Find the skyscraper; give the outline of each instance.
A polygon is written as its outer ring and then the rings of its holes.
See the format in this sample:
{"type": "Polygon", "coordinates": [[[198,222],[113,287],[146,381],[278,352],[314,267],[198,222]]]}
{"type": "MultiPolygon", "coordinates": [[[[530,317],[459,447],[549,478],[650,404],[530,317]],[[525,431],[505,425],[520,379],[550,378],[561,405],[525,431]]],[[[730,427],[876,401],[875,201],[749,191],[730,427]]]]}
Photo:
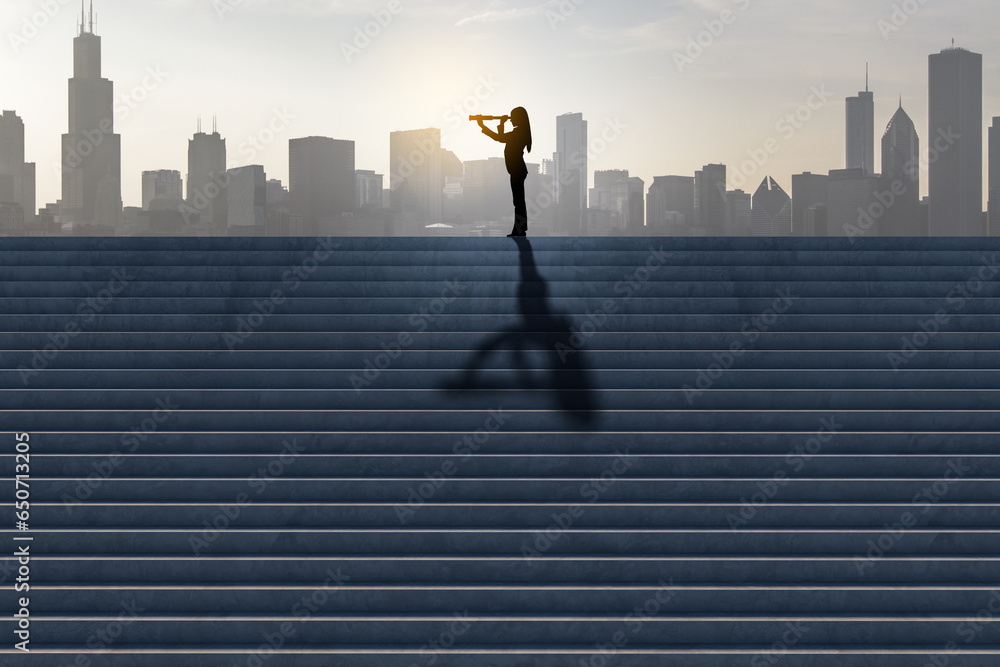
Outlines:
{"type": "Polygon", "coordinates": [[[599,210],[610,212],[609,231],[613,234],[622,234],[629,226],[630,200],[630,176],[628,170],[604,170],[595,172],[594,177],[595,186],[590,192],[590,207],[599,210]]]}
{"type": "Polygon", "coordinates": [[[23,209],[20,204],[6,203],[0,202],[0,236],[24,236],[26,227],[23,209]]]}
{"type": "Polygon", "coordinates": [[[74,76],[69,81],[69,132],[62,137],[62,214],[65,220],[75,226],[94,224],[118,227],[122,208],[121,195],[121,136],[114,133],[114,100],[113,83],[101,75],[101,38],[93,33],[93,8],[92,3],[89,19],[82,15],[78,36],[74,40],[74,76]]]}
{"type": "Polygon", "coordinates": [[[20,205],[23,176],[24,152],[24,125],[20,118],[12,111],[4,111],[0,119],[0,203],[20,205]]]}
{"type": "Polygon", "coordinates": [[[656,176],[647,194],[647,225],[661,234],[678,235],[687,235],[687,229],[695,227],[694,204],[695,178],[688,176],[656,176]]]}
{"type": "Polygon", "coordinates": [[[569,113],[557,117],[557,150],[554,155],[555,169],[555,193],[558,210],[556,225],[559,233],[572,236],[584,234],[587,220],[587,202],[589,178],[588,165],[588,124],[581,113],[569,113]]]}
{"type": "Polygon", "coordinates": [[[634,233],[639,233],[643,231],[645,226],[645,183],[640,177],[630,177],[629,182],[629,230],[634,233]]]}
{"type": "Polygon", "coordinates": [[[921,229],[920,202],[920,145],[914,123],[903,109],[900,101],[900,106],[890,121],[882,139],[882,192],[893,199],[883,216],[880,232],[881,236],[926,236],[926,230],[921,229]]]}
{"type": "Polygon", "coordinates": [[[753,236],[772,237],[786,237],[791,235],[791,228],[792,212],[791,199],[783,189],[770,177],[765,177],[752,198],[752,206],[751,227],[753,236]]]}
{"type": "Polygon", "coordinates": [[[289,140],[289,191],[291,216],[301,216],[306,234],[311,235],[324,234],[333,235],[344,234],[345,215],[353,214],[356,208],[357,182],[355,163],[355,142],[316,136],[289,140]]]}
{"type": "Polygon", "coordinates": [[[34,219],[36,211],[35,178],[35,163],[25,163],[24,124],[14,111],[4,111],[0,117],[0,204],[11,204],[18,205],[24,210],[24,220],[29,223],[34,219]]]}
{"type": "Polygon", "coordinates": [[[506,217],[512,214],[510,182],[504,159],[495,157],[484,160],[472,160],[464,162],[463,189],[463,220],[470,223],[501,222],[506,217]]]}
{"type": "Polygon", "coordinates": [[[726,195],[726,222],[725,235],[731,237],[744,237],[752,235],[752,196],[740,189],[728,191],[726,195]]]}
{"type": "Polygon", "coordinates": [[[269,179],[266,184],[265,192],[267,219],[267,237],[285,237],[294,235],[290,225],[289,192],[279,179],[269,179]]]}
{"type": "Polygon", "coordinates": [[[850,97],[846,99],[846,135],[847,169],[863,168],[868,175],[874,175],[874,149],[875,143],[874,136],[874,103],[873,92],[868,90],[866,71],[866,90],[859,92],[856,97],[850,97]]]}
{"type": "Polygon", "coordinates": [[[827,230],[825,236],[854,238],[879,236],[881,220],[884,210],[876,207],[875,196],[879,188],[879,179],[862,168],[835,170],[829,171],[828,190],[828,203],[826,209],[827,230]]]}
{"type": "Polygon", "coordinates": [[[829,176],[825,174],[814,174],[810,172],[792,175],[792,235],[797,236],[812,236],[819,231],[826,235],[825,223],[820,231],[813,228],[809,234],[806,229],[806,214],[809,209],[820,206],[826,207],[828,203],[829,187],[829,176]]]}
{"type": "Polygon", "coordinates": [[[226,140],[221,136],[214,121],[212,134],[202,133],[200,119],[198,131],[189,142],[188,156],[187,205],[184,209],[187,224],[201,227],[212,234],[223,235],[227,233],[228,217],[226,210],[227,197],[224,190],[228,184],[226,140]]]}
{"type": "Polygon", "coordinates": [[[727,171],[726,165],[718,164],[709,164],[695,174],[695,189],[694,216],[697,224],[691,228],[691,234],[697,236],[723,236],[725,232],[726,215],[727,171]]]}
{"type": "Polygon", "coordinates": [[[356,198],[356,208],[360,209],[373,210],[381,209],[383,205],[383,194],[384,176],[371,170],[356,170],[356,185],[357,189],[356,198]]]}
{"type": "Polygon", "coordinates": [[[228,170],[228,184],[226,189],[227,205],[227,233],[231,236],[265,236],[267,221],[267,181],[264,167],[260,165],[252,165],[228,170]]]}
{"type": "Polygon", "coordinates": [[[142,176],[142,210],[151,210],[154,201],[173,206],[180,203],[183,199],[181,175],[179,171],[169,170],[158,170],[154,171],[143,171],[142,176]]]}
{"type": "Polygon", "coordinates": [[[793,229],[793,233],[797,233],[804,237],[825,237],[828,233],[828,204],[815,204],[806,208],[804,212],[802,225],[800,233],[793,229]]]}
{"type": "Polygon", "coordinates": [[[982,55],[959,48],[949,48],[929,57],[929,120],[928,145],[930,213],[928,233],[932,236],[979,236],[985,233],[982,220],[983,82],[982,55]]]}
{"type": "Polygon", "coordinates": [[[442,223],[444,177],[442,167],[441,131],[437,127],[417,130],[391,132],[390,137],[390,173],[391,203],[394,214],[398,219],[397,231],[406,236],[422,234],[427,225],[442,223]]]}
{"type": "Polygon", "coordinates": [[[990,236],[1000,236],[1000,117],[994,117],[992,125],[989,130],[989,183],[988,194],[989,228],[988,232],[990,236]]]}

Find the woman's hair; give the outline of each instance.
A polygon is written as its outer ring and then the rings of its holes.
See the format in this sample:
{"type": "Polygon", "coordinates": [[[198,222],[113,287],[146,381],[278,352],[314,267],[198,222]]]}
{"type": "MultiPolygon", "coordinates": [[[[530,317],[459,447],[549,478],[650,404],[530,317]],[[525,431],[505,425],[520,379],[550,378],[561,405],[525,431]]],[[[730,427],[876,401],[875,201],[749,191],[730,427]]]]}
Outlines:
{"type": "Polygon", "coordinates": [[[516,127],[523,127],[527,134],[527,140],[526,147],[529,153],[532,151],[532,138],[530,120],[527,111],[522,107],[518,107],[511,111],[511,118],[516,127]]]}

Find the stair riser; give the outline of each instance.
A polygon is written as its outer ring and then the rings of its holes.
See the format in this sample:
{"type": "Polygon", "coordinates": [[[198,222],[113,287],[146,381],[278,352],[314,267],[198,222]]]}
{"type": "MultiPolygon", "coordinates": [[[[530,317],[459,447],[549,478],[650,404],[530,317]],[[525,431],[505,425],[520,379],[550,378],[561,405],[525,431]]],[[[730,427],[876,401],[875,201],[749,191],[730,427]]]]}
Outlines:
{"type": "MultiPolygon", "coordinates": [[[[807,299],[899,299],[946,300],[950,295],[958,299],[962,294],[955,291],[975,273],[971,270],[965,277],[939,281],[913,280],[911,276],[895,281],[794,281],[788,278],[771,281],[738,281],[726,278],[708,282],[690,280],[690,276],[677,280],[618,285],[621,277],[613,278],[612,282],[594,280],[588,275],[569,280],[546,282],[545,288],[549,299],[613,299],[623,302],[630,298],[693,299],[741,298],[775,301],[779,292],[796,297],[798,303],[807,299]]],[[[280,281],[238,281],[234,279],[201,283],[179,271],[170,281],[151,280],[129,282],[116,298],[232,298],[258,300],[271,298],[277,288],[288,298],[406,299],[412,307],[408,312],[418,312],[421,307],[428,307],[447,290],[444,280],[454,280],[455,274],[441,280],[363,281],[359,280],[331,282],[316,280],[286,286],[280,281]]],[[[10,282],[0,282],[0,299],[41,298],[71,298],[84,302],[91,297],[103,297],[111,279],[110,273],[88,280],[75,279],[10,282]]],[[[517,296],[518,279],[516,274],[503,281],[463,282],[467,288],[460,296],[467,299],[510,299],[517,296]]],[[[1000,299],[1000,281],[986,282],[974,294],[975,298],[1000,299]]]]}
{"type": "Polygon", "coordinates": [[[1000,561],[971,558],[955,561],[935,560],[932,556],[903,561],[891,556],[879,561],[877,566],[860,570],[850,555],[840,560],[775,557],[749,559],[736,557],[727,561],[679,556],[676,560],[623,558],[618,560],[580,557],[566,559],[536,558],[528,568],[520,554],[503,560],[488,556],[478,559],[418,559],[364,556],[354,559],[320,555],[308,560],[292,554],[281,560],[263,560],[251,556],[241,560],[207,554],[196,560],[162,559],[142,561],[101,558],[94,560],[71,560],[33,559],[33,573],[48,584],[126,582],[138,584],[151,581],[192,585],[260,581],[311,585],[325,580],[327,569],[349,573],[352,584],[470,583],[507,585],[522,584],[630,584],[653,585],[668,571],[676,584],[713,582],[734,584],[761,583],[806,585],[832,583],[871,585],[880,584],[969,584],[992,585],[1000,576],[1000,561]]]}
{"type": "MultiPolygon", "coordinates": [[[[196,456],[158,456],[155,448],[140,447],[134,452],[111,439],[105,455],[49,454],[38,444],[32,462],[32,474],[37,477],[84,477],[96,471],[119,477],[148,476],[177,477],[248,477],[282,456],[291,461],[290,452],[295,451],[295,459],[310,475],[337,477],[421,477],[424,473],[445,470],[459,471],[462,476],[491,478],[527,476],[596,477],[620,465],[618,456],[565,456],[536,453],[530,456],[485,454],[444,456],[409,456],[401,454],[387,456],[304,454],[297,436],[293,446],[282,444],[269,453],[256,456],[200,454],[196,456]]],[[[965,478],[1000,477],[1000,456],[925,457],[825,455],[822,442],[803,444],[785,456],[748,455],[714,456],[691,455],[660,457],[637,454],[627,446],[619,451],[628,454],[628,475],[634,477],[770,477],[780,470],[790,476],[829,477],[857,477],[862,471],[865,478],[924,477],[935,479],[960,471],[965,478]]],[[[14,464],[12,454],[0,458],[14,464]]]]}
{"type": "MultiPolygon", "coordinates": [[[[887,507],[853,506],[830,508],[820,506],[786,507],[734,503],[721,507],[680,507],[676,508],[575,506],[569,504],[535,507],[514,506],[498,507],[443,507],[427,505],[412,513],[398,510],[391,505],[377,508],[359,507],[279,507],[255,505],[241,507],[237,518],[222,522],[219,504],[204,503],[199,507],[131,507],[127,508],[86,505],[33,506],[32,523],[37,529],[111,526],[200,528],[217,521],[240,528],[261,527],[317,528],[332,527],[450,527],[462,529],[524,527],[543,529],[562,524],[582,528],[662,528],[679,527],[702,528],[728,528],[734,520],[751,527],[864,528],[878,529],[898,522],[903,514],[909,512],[915,519],[914,525],[924,527],[981,528],[1000,524],[1000,507],[939,507],[922,499],[916,504],[887,507]]],[[[0,517],[13,524],[13,511],[5,508],[0,517]]],[[[785,502],[780,492],[773,502],[785,502]]]]}
{"type": "MultiPolygon", "coordinates": [[[[264,433],[239,430],[229,433],[147,433],[136,443],[131,432],[75,432],[69,437],[60,433],[32,431],[36,452],[54,455],[67,454],[96,454],[106,458],[115,451],[160,454],[255,454],[273,458],[291,441],[304,454],[355,454],[365,456],[376,454],[399,456],[422,454],[454,456],[456,443],[469,433],[445,430],[422,433],[397,432],[375,433],[332,433],[327,428],[314,433],[297,431],[264,433]]],[[[539,446],[537,433],[497,431],[477,452],[484,454],[550,454],[568,457],[584,454],[605,456],[626,448],[634,454],[775,455],[782,459],[794,454],[816,434],[815,428],[812,432],[694,433],[544,433],[544,447],[539,446]]],[[[996,435],[992,433],[953,433],[945,443],[934,433],[852,433],[848,437],[834,438],[823,446],[823,452],[829,454],[877,454],[893,456],[899,461],[906,460],[904,455],[964,456],[996,454],[996,435]]]]}
{"type": "MultiPolygon", "coordinates": [[[[633,297],[627,300],[619,298],[614,307],[615,314],[637,316],[740,315],[753,318],[773,307],[775,296],[768,298],[724,298],[710,299],[633,297]]],[[[835,298],[797,299],[794,308],[794,315],[925,316],[940,310],[953,311],[958,304],[941,297],[886,300],[875,298],[853,299],[835,298]]],[[[121,297],[102,305],[102,315],[223,315],[244,316],[260,308],[261,299],[230,299],[220,298],[184,299],[175,297],[153,298],[121,297]]],[[[414,305],[409,299],[313,298],[291,297],[282,302],[277,310],[283,316],[319,315],[331,319],[339,315],[362,316],[409,315],[414,305]]],[[[38,298],[0,298],[0,313],[31,316],[77,314],[82,300],[58,297],[38,298]]],[[[520,317],[524,302],[510,296],[506,298],[462,298],[448,304],[448,315],[520,317]]],[[[578,314],[598,311],[606,308],[607,297],[548,299],[547,307],[556,312],[578,314]]],[[[983,298],[966,301],[960,311],[962,316],[993,315],[1000,311],[1000,298],[983,298]]],[[[534,308],[545,306],[545,300],[529,299],[527,305],[534,308]]]]}
{"type": "MultiPolygon", "coordinates": [[[[688,388],[654,391],[629,390],[577,391],[573,388],[590,384],[585,377],[569,374],[557,380],[556,388],[526,389],[502,378],[495,383],[504,389],[475,389],[450,392],[444,390],[450,374],[429,374],[426,386],[443,388],[438,390],[431,389],[358,391],[342,385],[325,390],[213,391],[169,390],[169,400],[175,404],[213,411],[240,410],[280,411],[333,410],[363,411],[370,410],[485,410],[498,404],[511,411],[525,411],[546,408],[558,410],[561,403],[592,406],[596,409],[609,411],[638,410],[656,411],[709,410],[782,410],[833,411],[994,410],[1000,403],[1000,390],[955,391],[815,390],[740,390],[710,389],[711,384],[702,385],[707,391],[699,393],[695,378],[690,378],[688,388]]],[[[78,411],[104,409],[112,405],[118,410],[146,410],[165,394],[163,390],[66,391],[54,390],[33,391],[14,389],[0,393],[6,410],[78,411]]],[[[543,375],[539,385],[553,387],[552,378],[543,375]]],[[[460,378],[462,373],[451,373],[452,378],[460,378]]]]}
{"type": "MultiPolygon", "coordinates": [[[[794,628],[797,649],[835,644],[924,644],[929,653],[957,640],[969,647],[989,647],[1000,640],[1000,630],[995,622],[975,632],[974,618],[962,627],[959,620],[921,621],[903,623],[888,621],[817,621],[785,613],[779,621],[717,621],[625,618],[628,612],[649,599],[638,593],[617,619],[606,621],[566,620],[562,621],[510,620],[471,622],[462,620],[465,610],[450,610],[438,621],[310,620],[304,623],[290,618],[289,638],[281,635],[282,620],[217,622],[157,623],[137,621],[120,624],[121,632],[115,646],[174,643],[214,644],[219,636],[232,637],[232,642],[247,645],[263,642],[268,635],[275,635],[275,644],[284,639],[286,647],[384,645],[388,636],[397,644],[419,647],[443,635],[450,641],[457,637],[456,646],[500,647],[514,642],[523,647],[546,647],[553,636],[565,638],[561,644],[592,651],[597,643],[610,643],[618,631],[646,649],[676,645],[678,636],[691,644],[722,644],[737,648],[772,637],[778,642],[794,628]],[[967,633],[974,638],[965,644],[967,633]]],[[[57,622],[37,621],[38,642],[83,645],[89,637],[95,637],[117,618],[113,616],[101,622],[65,624],[62,630],[57,622]]],[[[282,600],[289,609],[305,595],[307,600],[313,591],[306,590],[282,600]]],[[[136,604],[143,608],[148,601],[137,594],[136,604]]],[[[334,605],[327,601],[324,612],[334,605]]],[[[120,613],[122,605],[117,603],[115,611],[120,613]]]]}
{"type": "Polygon", "coordinates": [[[549,533],[541,530],[474,531],[462,532],[443,530],[397,530],[321,532],[313,530],[285,530],[266,532],[255,529],[218,531],[210,527],[196,532],[180,529],[175,532],[122,530],[40,532],[35,535],[34,551],[50,555],[86,553],[97,554],[175,554],[209,556],[231,554],[309,554],[314,555],[355,554],[410,555],[414,554],[495,555],[526,556],[525,566],[531,557],[572,554],[659,555],[685,554],[752,555],[782,554],[855,556],[875,568],[881,555],[996,555],[1000,540],[998,534],[958,529],[945,533],[914,529],[895,536],[887,530],[811,530],[775,531],[763,529],[735,531],[724,529],[708,532],[691,529],[660,532],[586,530],[549,533]]]}
{"type": "MultiPolygon", "coordinates": [[[[832,412],[828,410],[813,412],[729,412],[708,410],[689,412],[629,412],[589,413],[579,411],[588,407],[569,403],[566,413],[549,413],[556,405],[535,406],[533,413],[508,411],[509,417],[501,429],[509,432],[583,430],[593,427],[612,432],[677,431],[740,432],[776,431],[814,433],[822,427],[821,422],[835,418],[840,433],[876,431],[917,433],[926,432],[1000,432],[1000,415],[990,412],[832,412]]],[[[159,431],[188,431],[315,432],[334,431],[377,432],[395,431],[436,432],[445,424],[459,434],[471,434],[484,427],[491,416],[486,411],[429,413],[425,412],[243,412],[195,412],[178,409],[156,426],[159,431]]],[[[15,431],[59,430],[78,432],[110,431],[125,432],[142,425],[157,407],[156,400],[145,403],[148,409],[132,412],[111,411],[95,412],[0,412],[0,430],[15,431]]],[[[493,402],[499,410],[507,401],[499,394],[493,402]]]]}

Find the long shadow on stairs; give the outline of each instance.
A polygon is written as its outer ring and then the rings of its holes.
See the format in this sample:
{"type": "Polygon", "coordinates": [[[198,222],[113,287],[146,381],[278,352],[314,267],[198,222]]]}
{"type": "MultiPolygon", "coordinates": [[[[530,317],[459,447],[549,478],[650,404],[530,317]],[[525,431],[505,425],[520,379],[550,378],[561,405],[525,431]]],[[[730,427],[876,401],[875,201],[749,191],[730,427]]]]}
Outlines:
{"type": "Polygon", "coordinates": [[[466,366],[458,382],[447,385],[444,389],[454,393],[523,390],[546,390],[554,396],[558,409],[581,428],[592,428],[597,421],[598,413],[590,370],[587,365],[584,351],[573,345],[572,323],[566,316],[553,310],[548,298],[548,285],[538,271],[530,241],[525,238],[515,238],[519,253],[520,269],[520,283],[518,287],[518,304],[522,319],[520,323],[496,333],[480,346],[466,366]],[[507,349],[513,356],[512,373],[494,380],[483,379],[480,372],[491,354],[507,349]],[[542,354],[545,368],[533,369],[529,355],[533,351],[542,354]]]}

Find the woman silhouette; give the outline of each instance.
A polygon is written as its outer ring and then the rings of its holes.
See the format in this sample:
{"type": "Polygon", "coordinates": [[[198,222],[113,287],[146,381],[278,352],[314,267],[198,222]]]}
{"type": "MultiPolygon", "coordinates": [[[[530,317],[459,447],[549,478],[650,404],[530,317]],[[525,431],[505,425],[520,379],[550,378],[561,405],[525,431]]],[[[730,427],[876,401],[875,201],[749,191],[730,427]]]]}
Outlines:
{"type": "Polygon", "coordinates": [[[498,133],[485,127],[481,118],[478,122],[483,133],[497,141],[505,144],[505,161],[507,170],[510,175],[515,212],[514,227],[509,237],[525,237],[528,223],[525,196],[525,182],[528,174],[523,155],[525,148],[530,153],[532,149],[532,139],[529,116],[523,106],[512,110],[510,116],[502,118],[498,133]],[[515,128],[510,132],[504,132],[504,126],[508,118],[515,128]]]}

